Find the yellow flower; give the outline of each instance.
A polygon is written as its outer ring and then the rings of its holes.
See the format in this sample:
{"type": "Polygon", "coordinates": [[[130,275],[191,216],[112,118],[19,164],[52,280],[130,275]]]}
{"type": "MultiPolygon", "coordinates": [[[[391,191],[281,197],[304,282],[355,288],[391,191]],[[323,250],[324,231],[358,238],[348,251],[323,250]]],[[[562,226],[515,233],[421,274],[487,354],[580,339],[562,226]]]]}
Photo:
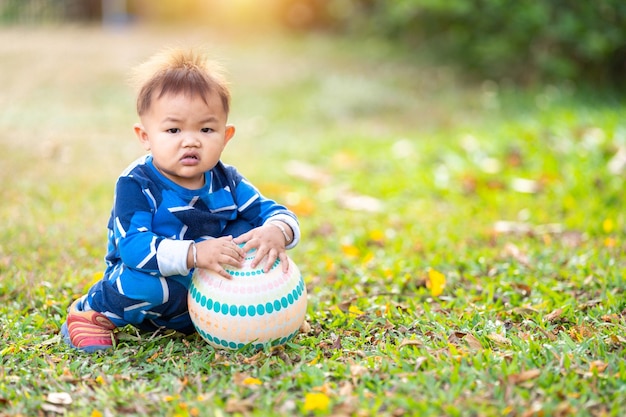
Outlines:
{"type": "Polygon", "coordinates": [[[360,250],[356,246],[349,244],[345,244],[341,246],[341,249],[344,255],[348,257],[352,258],[356,257],[360,255],[360,250]]]}
{"type": "Polygon", "coordinates": [[[357,307],[353,305],[350,305],[349,310],[348,310],[351,315],[358,316],[364,315],[365,313],[357,307]]]}
{"type": "Polygon", "coordinates": [[[262,381],[260,379],[252,377],[246,377],[242,382],[243,385],[261,385],[262,383],[262,381]]]}
{"type": "Polygon", "coordinates": [[[433,297],[437,297],[442,294],[446,284],[446,280],[445,275],[429,267],[428,274],[426,283],[426,287],[430,289],[431,294],[433,297]]]}
{"type": "Polygon", "coordinates": [[[375,242],[380,243],[384,242],[385,238],[385,234],[382,230],[376,229],[375,230],[371,230],[369,233],[369,239],[375,242]]]}
{"type": "Polygon", "coordinates": [[[103,277],[104,273],[103,271],[100,271],[93,274],[90,282],[86,284],[84,288],[86,289],[86,290],[90,288],[95,284],[100,281],[103,277]]]}
{"type": "Polygon", "coordinates": [[[304,401],[304,411],[314,411],[318,410],[321,411],[325,411],[328,409],[330,402],[330,398],[325,394],[321,392],[315,392],[311,393],[306,393],[304,401]]]}

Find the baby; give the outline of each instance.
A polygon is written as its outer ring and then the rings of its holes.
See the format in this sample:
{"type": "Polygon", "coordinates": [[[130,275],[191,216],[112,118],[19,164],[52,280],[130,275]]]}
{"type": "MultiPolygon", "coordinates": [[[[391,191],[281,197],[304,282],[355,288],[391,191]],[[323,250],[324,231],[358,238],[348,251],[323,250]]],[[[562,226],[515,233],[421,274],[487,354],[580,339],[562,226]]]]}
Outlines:
{"type": "Polygon", "coordinates": [[[173,329],[189,335],[195,331],[187,309],[187,293],[195,267],[210,270],[230,279],[223,265],[241,266],[247,251],[257,249],[251,267],[261,264],[267,271],[278,258],[286,271],[288,267],[287,252],[299,242],[300,232],[296,216],[285,207],[265,197],[233,167],[220,161],[222,152],[235,133],[235,127],[227,123],[230,104],[230,91],[219,70],[200,53],[194,50],[170,49],[156,55],[136,70],[140,87],[137,102],[138,123],[134,127],[134,132],[148,154],[133,162],[119,177],[116,184],[112,211],[108,224],[108,250],[104,275],[87,293],[72,303],[61,331],[65,341],[73,347],[88,352],[113,348],[116,339],[115,329],[130,324],[142,330],[173,329]]]}

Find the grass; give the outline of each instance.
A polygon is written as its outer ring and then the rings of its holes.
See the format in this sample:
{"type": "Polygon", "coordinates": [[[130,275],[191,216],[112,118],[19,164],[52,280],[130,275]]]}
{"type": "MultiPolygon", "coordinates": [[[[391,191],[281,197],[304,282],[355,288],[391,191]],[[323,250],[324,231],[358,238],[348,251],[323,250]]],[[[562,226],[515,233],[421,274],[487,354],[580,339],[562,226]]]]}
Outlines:
{"type": "Polygon", "coordinates": [[[622,416],[626,411],[626,337],[624,169],[616,156],[626,145],[623,103],[610,95],[583,95],[567,86],[549,86],[523,91],[493,85],[465,86],[449,69],[429,66],[381,42],[333,39],[322,36],[249,38],[204,32],[139,29],[115,32],[86,28],[6,29],[2,31],[0,115],[0,199],[0,396],[0,415],[157,415],[204,416],[243,415],[622,416]],[[57,336],[70,301],[84,292],[103,267],[105,231],[115,176],[142,151],[132,136],[133,92],[124,82],[129,69],[163,45],[182,42],[214,44],[231,74],[234,98],[232,119],[239,131],[224,156],[270,196],[291,206],[300,216],[304,241],[290,253],[304,274],[309,294],[308,329],[281,350],[216,352],[197,337],[140,334],[127,329],[115,351],[87,356],[67,348],[57,336]],[[55,392],[68,394],[72,404],[54,397],[55,392]]]}

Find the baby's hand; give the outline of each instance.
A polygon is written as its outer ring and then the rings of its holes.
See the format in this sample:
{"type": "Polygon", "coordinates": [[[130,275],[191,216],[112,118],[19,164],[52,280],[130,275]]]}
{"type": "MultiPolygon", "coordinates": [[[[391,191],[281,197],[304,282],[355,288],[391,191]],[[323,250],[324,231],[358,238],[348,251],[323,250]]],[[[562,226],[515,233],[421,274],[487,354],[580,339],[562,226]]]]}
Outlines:
{"type": "Polygon", "coordinates": [[[196,244],[197,250],[197,267],[216,272],[227,279],[231,279],[231,277],[222,265],[229,265],[238,268],[242,266],[245,256],[245,251],[233,241],[232,236],[227,236],[214,239],[210,239],[196,244]]]}
{"type": "Polygon", "coordinates": [[[271,268],[277,258],[281,261],[283,273],[287,273],[289,268],[288,256],[285,248],[286,244],[284,235],[279,228],[270,224],[267,224],[251,230],[234,239],[235,244],[246,243],[242,248],[245,254],[252,249],[256,249],[256,254],[250,266],[254,269],[266,256],[267,258],[263,270],[267,273],[271,268]]]}

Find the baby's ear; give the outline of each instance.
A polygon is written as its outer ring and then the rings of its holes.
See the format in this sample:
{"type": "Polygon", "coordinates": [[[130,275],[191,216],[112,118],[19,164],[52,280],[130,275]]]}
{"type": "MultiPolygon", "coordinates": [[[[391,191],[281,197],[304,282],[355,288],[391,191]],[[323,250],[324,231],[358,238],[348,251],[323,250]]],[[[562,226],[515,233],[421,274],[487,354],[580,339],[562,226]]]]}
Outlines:
{"type": "Polygon", "coordinates": [[[229,142],[233,137],[235,133],[235,129],[234,125],[226,125],[225,130],[225,134],[224,138],[225,140],[225,144],[229,142]]]}
{"type": "Polygon", "coordinates": [[[150,143],[148,139],[148,135],[142,124],[138,123],[133,126],[133,128],[135,133],[137,137],[143,146],[145,150],[150,150],[150,143]]]}

